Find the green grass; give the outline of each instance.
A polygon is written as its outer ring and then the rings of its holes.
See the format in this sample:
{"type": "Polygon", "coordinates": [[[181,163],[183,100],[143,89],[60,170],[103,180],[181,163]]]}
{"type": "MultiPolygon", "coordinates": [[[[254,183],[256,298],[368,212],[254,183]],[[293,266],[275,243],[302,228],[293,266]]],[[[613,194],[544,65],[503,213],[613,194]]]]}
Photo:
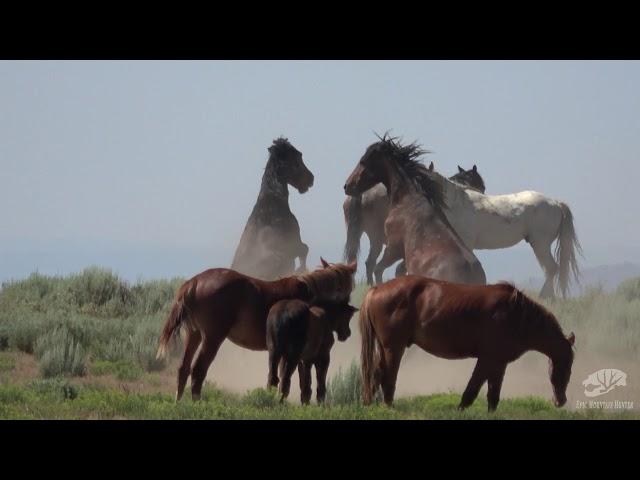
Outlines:
{"type": "Polygon", "coordinates": [[[115,376],[118,380],[129,381],[137,380],[143,377],[144,371],[139,365],[131,361],[125,360],[110,361],[108,360],[95,360],[90,367],[90,373],[95,376],[111,375],[115,376]]]}
{"type": "MultiPolygon", "coordinates": [[[[62,277],[33,274],[26,279],[4,283],[0,292],[0,418],[222,418],[351,419],[476,418],[480,419],[513,418],[638,418],[638,413],[617,413],[594,410],[574,412],[553,407],[547,400],[531,397],[502,400],[497,413],[488,416],[485,399],[479,398],[467,412],[457,412],[458,395],[446,394],[397,399],[393,409],[379,404],[363,407],[360,402],[360,378],[357,363],[341,370],[328,381],[327,406],[280,404],[276,392],[258,388],[243,395],[235,395],[210,387],[205,389],[203,401],[195,404],[188,400],[176,405],[171,394],[140,394],[99,386],[100,377],[110,375],[123,382],[144,379],[146,383],[162,384],[160,372],[167,367],[167,360],[155,360],[157,339],[181,279],[146,281],[131,285],[109,270],[92,267],[77,274],[62,277]],[[16,350],[35,355],[42,379],[24,385],[7,383],[21,370],[16,368],[16,350]],[[74,378],[88,374],[96,377],[95,384],[79,386],[74,378]]],[[[575,331],[577,355],[599,355],[612,360],[640,358],[640,278],[625,281],[613,294],[593,289],[577,299],[543,301],[558,318],[565,332],[575,331]]],[[[351,304],[359,306],[369,287],[359,283],[351,296],[351,304]]]]}
{"type": "Polygon", "coordinates": [[[627,412],[609,413],[599,410],[576,412],[556,408],[543,399],[532,397],[501,401],[497,412],[490,414],[486,412],[486,402],[479,399],[467,411],[459,412],[456,407],[459,401],[459,395],[447,394],[430,395],[398,400],[393,408],[378,404],[365,407],[354,404],[330,406],[279,404],[276,392],[257,388],[243,396],[230,394],[211,387],[204,387],[202,401],[196,403],[186,399],[176,405],[171,394],[132,394],[116,389],[90,385],[78,386],[63,379],[50,379],[33,382],[26,386],[0,385],[0,419],[110,419],[115,418],[138,419],[306,419],[310,420],[333,419],[383,420],[390,419],[640,419],[640,414],[627,412]]]}
{"type": "Polygon", "coordinates": [[[0,373],[12,371],[15,367],[15,360],[10,356],[4,353],[0,353],[0,373]]]}

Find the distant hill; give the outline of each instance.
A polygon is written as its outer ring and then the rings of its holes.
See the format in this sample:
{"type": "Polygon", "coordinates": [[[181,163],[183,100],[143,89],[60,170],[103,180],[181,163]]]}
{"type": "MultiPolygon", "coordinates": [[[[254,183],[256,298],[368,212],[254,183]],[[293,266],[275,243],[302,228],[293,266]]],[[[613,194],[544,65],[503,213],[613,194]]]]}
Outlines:
{"type": "MultiPolygon", "coordinates": [[[[628,262],[611,265],[604,265],[583,269],[581,273],[581,286],[571,285],[570,295],[579,295],[585,288],[594,287],[602,287],[604,291],[609,292],[615,290],[620,283],[629,278],[640,277],[640,265],[628,262]]],[[[539,291],[545,281],[541,278],[531,278],[517,283],[521,288],[539,291]]]]}

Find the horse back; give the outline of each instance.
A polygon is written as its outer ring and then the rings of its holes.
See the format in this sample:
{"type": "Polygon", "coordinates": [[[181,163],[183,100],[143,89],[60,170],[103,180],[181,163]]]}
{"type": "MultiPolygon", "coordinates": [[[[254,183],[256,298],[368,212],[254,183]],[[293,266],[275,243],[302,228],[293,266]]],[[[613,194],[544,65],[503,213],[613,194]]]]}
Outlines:
{"type": "Polygon", "coordinates": [[[267,319],[267,346],[270,352],[277,351],[284,353],[299,355],[305,347],[310,321],[310,308],[308,304],[300,300],[291,299],[277,301],[270,309],[267,319]]]}
{"type": "Polygon", "coordinates": [[[508,316],[514,287],[505,284],[489,285],[469,285],[412,275],[407,275],[390,281],[377,287],[369,302],[369,308],[373,313],[375,331],[383,346],[416,344],[428,352],[440,357],[451,359],[474,357],[495,343],[496,336],[508,336],[509,332],[505,320],[508,316]]]}

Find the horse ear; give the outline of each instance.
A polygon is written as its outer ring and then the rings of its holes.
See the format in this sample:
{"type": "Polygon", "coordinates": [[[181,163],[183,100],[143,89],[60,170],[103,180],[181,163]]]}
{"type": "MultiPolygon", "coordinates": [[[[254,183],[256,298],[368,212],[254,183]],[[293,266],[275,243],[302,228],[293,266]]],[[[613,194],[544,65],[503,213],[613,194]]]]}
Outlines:
{"type": "Polygon", "coordinates": [[[327,268],[329,267],[329,263],[325,261],[322,257],[320,257],[321,263],[323,267],[323,268],[327,268]]]}
{"type": "Polygon", "coordinates": [[[458,165],[459,173],[465,173],[465,170],[461,167],[458,165]]]}
{"type": "Polygon", "coordinates": [[[353,313],[355,313],[359,311],[359,308],[349,305],[350,308],[353,313]]]}
{"type": "Polygon", "coordinates": [[[474,163],[472,170],[477,173],[477,168],[475,164],[474,163]]]}
{"type": "Polygon", "coordinates": [[[434,165],[433,161],[431,161],[429,167],[429,171],[433,171],[434,169],[434,165]]]}
{"type": "Polygon", "coordinates": [[[575,342],[575,336],[574,332],[571,332],[567,338],[567,339],[572,347],[573,346],[575,342]]]}

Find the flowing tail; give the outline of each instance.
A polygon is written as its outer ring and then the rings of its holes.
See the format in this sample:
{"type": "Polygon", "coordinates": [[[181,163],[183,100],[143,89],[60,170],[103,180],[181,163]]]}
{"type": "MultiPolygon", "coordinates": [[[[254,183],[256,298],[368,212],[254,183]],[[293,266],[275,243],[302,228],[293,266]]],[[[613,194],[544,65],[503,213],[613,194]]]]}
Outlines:
{"type": "Polygon", "coordinates": [[[371,287],[365,296],[360,308],[359,321],[361,336],[361,363],[363,387],[363,402],[366,406],[371,403],[379,384],[379,367],[380,347],[372,325],[369,303],[375,287],[371,287]]]}
{"type": "Polygon", "coordinates": [[[159,359],[165,356],[169,342],[173,338],[178,336],[180,328],[185,321],[189,322],[189,312],[191,309],[190,305],[192,302],[195,291],[196,283],[193,279],[184,283],[179,289],[172,307],[161,334],[156,358],[159,359]]]}
{"type": "Polygon", "coordinates": [[[557,287],[565,298],[567,296],[570,277],[571,273],[578,284],[580,274],[576,256],[576,250],[582,257],[582,249],[576,234],[574,226],[572,213],[568,205],[561,202],[560,206],[562,213],[562,218],[557,239],[555,253],[555,260],[558,265],[557,280],[557,287]]]}
{"type": "Polygon", "coordinates": [[[362,197],[360,195],[352,197],[350,195],[345,201],[343,207],[347,232],[347,240],[344,249],[344,260],[350,263],[357,260],[359,254],[360,244],[360,239],[363,233],[362,216],[362,197]]]}

